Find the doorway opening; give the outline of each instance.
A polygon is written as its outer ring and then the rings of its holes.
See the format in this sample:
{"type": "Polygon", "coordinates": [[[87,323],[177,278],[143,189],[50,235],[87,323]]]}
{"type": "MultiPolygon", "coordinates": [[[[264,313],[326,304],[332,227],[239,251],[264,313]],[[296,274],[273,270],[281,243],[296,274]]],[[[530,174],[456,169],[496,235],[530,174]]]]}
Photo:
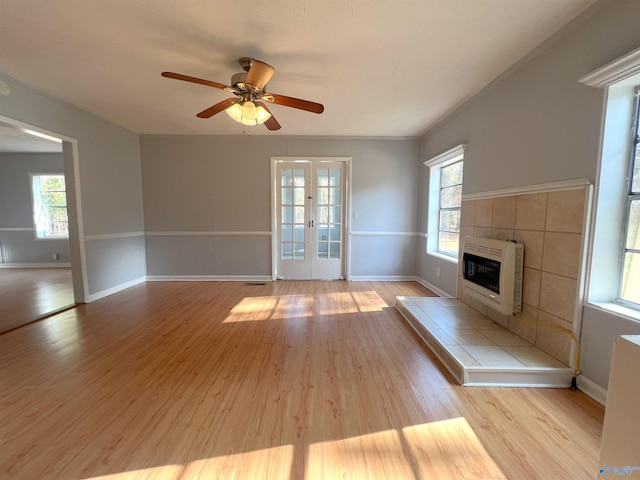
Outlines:
{"type": "Polygon", "coordinates": [[[0,333],[7,332],[69,308],[84,300],[85,283],[79,215],[76,141],[0,115],[0,201],[2,205],[0,211],[0,333]]]}

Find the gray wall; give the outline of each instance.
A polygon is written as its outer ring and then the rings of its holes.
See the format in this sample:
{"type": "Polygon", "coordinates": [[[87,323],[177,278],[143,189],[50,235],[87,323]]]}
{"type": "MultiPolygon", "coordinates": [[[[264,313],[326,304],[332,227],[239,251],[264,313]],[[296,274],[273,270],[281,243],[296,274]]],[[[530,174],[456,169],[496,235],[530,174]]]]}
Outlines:
{"type": "MultiPolygon", "coordinates": [[[[586,177],[594,184],[596,180],[604,92],[578,83],[579,78],[601,66],[637,48],[640,44],[640,2],[633,0],[601,1],[509,72],[423,137],[422,159],[426,160],[460,143],[468,143],[469,147],[465,156],[463,193],[468,194],[586,177]]],[[[603,388],[607,387],[611,348],[616,335],[623,333],[640,333],[640,324],[601,311],[587,314],[582,326],[582,344],[586,346],[581,364],[583,375],[603,388]]],[[[418,275],[454,296],[457,265],[444,264],[425,254],[422,244],[418,252],[418,275]],[[441,278],[434,277],[435,266],[441,266],[441,278]]],[[[420,229],[426,229],[427,198],[424,189],[428,182],[426,167],[421,168],[420,229]]]]}
{"type": "Polygon", "coordinates": [[[54,252],[59,255],[58,263],[70,263],[69,241],[65,239],[59,239],[35,240],[35,233],[33,227],[32,201],[30,187],[30,174],[45,173],[64,173],[63,157],[62,153],[0,153],[0,249],[0,263],[11,264],[50,264],[57,263],[53,258],[54,252]],[[17,229],[31,229],[16,231],[2,229],[17,229]]]}
{"type": "Polygon", "coordinates": [[[352,210],[358,213],[358,220],[352,220],[352,250],[351,273],[354,277],[403,277],[415,275],[416,228],[417,214],[419,139],[373,139],[246,136],[239,137],[164,136],[142,135],[141,140],[142,171],[148,274],[160,276],[271,276],[271,210],[270,163],[271,156],[352,156],[352,210]],[[237,232],[235,236],[185,235],[186,232],[237,232]]]}
{"type": "Polygon", "coordinates": [[[141,178],[138,135],[51,97],[0,74],[0,79],[10,85],[11,95],[0,97],[0,115],[77,140],[77,155],[79,166],[80,192],[76,191],[72,166],[73,157],[68,149],[71,144],[65,144],[65,174],[67,178],[67,187],[72,203],[79,194],[81,203],[81,222],[84,231],[79,233],[75,205],[70,206],[71,252],[76,299],[81,301],[109,290],[113,291],[144,278],[145,274],[141,178]],[[81,248],[86,252],[86,271],[82,271],[79,264],[81,248]]]}

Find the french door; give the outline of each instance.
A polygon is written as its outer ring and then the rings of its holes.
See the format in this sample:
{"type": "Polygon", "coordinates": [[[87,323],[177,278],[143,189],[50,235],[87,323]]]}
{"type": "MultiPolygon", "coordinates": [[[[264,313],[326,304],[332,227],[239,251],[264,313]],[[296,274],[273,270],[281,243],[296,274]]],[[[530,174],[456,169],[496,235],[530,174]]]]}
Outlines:
{"type": "Polygon", "coordinates": [[[344,278],[345,228],[345,162],[325,160],[300,160],[296,161],[278,161],[275,176],[275,212],[276,220],[275,251],[278,278],[295,280],[318,279],[328,280],[344,278]]]}

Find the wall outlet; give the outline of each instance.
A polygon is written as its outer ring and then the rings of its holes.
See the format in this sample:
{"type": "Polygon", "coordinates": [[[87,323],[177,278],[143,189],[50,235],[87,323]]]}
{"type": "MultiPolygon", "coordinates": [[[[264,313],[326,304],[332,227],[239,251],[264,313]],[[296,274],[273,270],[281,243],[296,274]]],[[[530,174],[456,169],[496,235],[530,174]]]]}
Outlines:
{"type": "Polygon", "coordinates": [[[53,256],[53,260],[58,260],[59,258],[59,254],[57,253],[53,253],[52,258],[53,256]]]}
{"type": "Polygon", "coordinates": [[[437,267],[436,270],[436,277],[440,277],[440,267],[437,267]]]}

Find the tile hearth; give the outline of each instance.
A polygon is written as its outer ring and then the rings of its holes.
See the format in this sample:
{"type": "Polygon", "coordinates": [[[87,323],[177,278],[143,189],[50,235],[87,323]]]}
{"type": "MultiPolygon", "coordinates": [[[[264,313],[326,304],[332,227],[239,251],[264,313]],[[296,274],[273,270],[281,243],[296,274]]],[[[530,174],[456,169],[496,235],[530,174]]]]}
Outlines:
{"type": "Polygon", "coordinates": [[[431,297],[396,297],[396,307],[411,326],[462,386],[570,387],[573,372],[571,368],[522,338],[458,300],[453,298],[431,297]]]}

